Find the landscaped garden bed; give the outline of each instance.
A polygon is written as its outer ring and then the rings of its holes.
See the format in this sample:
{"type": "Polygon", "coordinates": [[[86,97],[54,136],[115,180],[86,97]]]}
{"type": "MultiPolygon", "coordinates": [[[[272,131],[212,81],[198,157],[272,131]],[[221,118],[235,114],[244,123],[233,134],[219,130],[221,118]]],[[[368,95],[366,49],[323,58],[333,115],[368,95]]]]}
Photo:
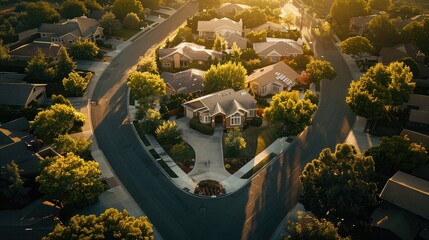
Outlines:
{"type": "Polygon", "coordinates": [[[195,164],[195,152],[193,148],[187,143],[183,141],[178,144],[172,145],[162,145],[162,146],[167,153],[174,161],[186,174],[190,172],[193,168],[195,164]]]}
{"type": "Polygon", "coordinates": [[[224,188],[219,182],[212,180],[205,180],[200,182],[199,182],[195,188],[195,189],[194,193],[199,195],[208,196],[215,196],[225,194],[226,192],[224,188]]]}

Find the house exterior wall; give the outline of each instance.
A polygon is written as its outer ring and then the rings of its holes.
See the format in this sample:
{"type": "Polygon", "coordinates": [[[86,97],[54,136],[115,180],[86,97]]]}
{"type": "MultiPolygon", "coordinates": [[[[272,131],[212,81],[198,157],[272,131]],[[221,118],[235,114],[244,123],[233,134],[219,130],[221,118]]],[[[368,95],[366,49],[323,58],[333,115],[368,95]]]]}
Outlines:
{"type": "Polygon", "coordinates": [[[224,125],[226,129],[234,128],[237,127],[241,127],[239,128],[243,127],[246,119],[246,114],[243,116],[239,115],[241,116],[241,124],[239,125],[231,125],[231,117],[226,118],[225,121],[225,125],[224,125]]]}
{"type": "Polygon", "coordinates": [[[173,64],[174,66],[172,67],[176,68],[180,68],[181,64],[181,56],[178,54],[174,54],[173,56],[173,60],[174,64],[173,64]]]}

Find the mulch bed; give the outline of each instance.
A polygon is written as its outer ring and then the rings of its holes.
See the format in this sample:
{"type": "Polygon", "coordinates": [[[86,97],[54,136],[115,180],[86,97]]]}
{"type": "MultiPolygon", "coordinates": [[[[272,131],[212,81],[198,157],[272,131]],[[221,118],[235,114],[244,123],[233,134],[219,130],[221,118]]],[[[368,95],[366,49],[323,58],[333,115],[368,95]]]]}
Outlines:
{"type": "Polygon", "coordinates": [[[237,171],[248,162],[248,159],[234,158],[224,158],[224,162],[225,168],[230,174],[234,174],[237,171]]]}
{"type": "Polygon", "coordinates": [[[200,182],[199,182],[196,187],[194,193],[199,195],[208,196],[213,196],[225,194],[226,192],[224,188],[221,184],[216,181],[212,180],[205,180],[200,182]]]}

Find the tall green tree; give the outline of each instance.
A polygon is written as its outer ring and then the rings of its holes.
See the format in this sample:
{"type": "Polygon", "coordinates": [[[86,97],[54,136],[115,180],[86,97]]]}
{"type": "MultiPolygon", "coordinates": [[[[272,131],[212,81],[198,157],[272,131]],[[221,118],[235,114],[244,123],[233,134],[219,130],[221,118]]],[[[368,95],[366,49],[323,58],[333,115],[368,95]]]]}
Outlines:
{"type": "Polygon", "coordinates": [[[406,136],[394,136],[390,138],[388,137],[382,137],[381,140],[380,145],[369,149],[365,152],[365,156],[370,156],[374,159],[376,171],[384,174],[389,177],[398,171],[402,171],[410,173],[414,169],[424,166],[429,159],[428,151],[421,145],[417,143],[413,142],[406,136]]]}
{"type": "Polygon", "coordinates": [[[221,52],[226,50],[227,46],[227,43],[221,35],[217,34],[216,33],[216,38],[215,38],[213,46],[213,50],[221,52]]]}
{"type": "Polygon", "coordinates": [[[154,74],[147,72],[139,72],[137,71],[130,74],[127,85],[131,88],[132,93],[139,102],[141,107],[146,110],[156,101],[159,101],[160,97],[166,94],[166,85],[159,75],[154,74]]]}
{"type": "Polygon", "coordinates": [[[264,30],[260,31],[257,32],[252,30],[244,36],[250,41],[250,43],[266,42],[267,34],[268,33],[264,30]]]}
{"type": "Polygon", "coordinates": [[[375,17],[369,21],[368,25],[368,29],[366,34],[368,38],[374,45],[378,50],[382,47],[389,47],[394,45],[400,43],[400,36],[398,31],[396,28],[395,19],[390,19],[388,14],[383,14],[375,17]]]}
{"type": "Polygon", "coordinates": [[[401,36],[404,42],[411,42],[415,44],[419,47],[425,52],[429,51],[429,42],[426,40],[429,39],[429,19],[427,18],[424,19],[420,21],[413,21],[408,24],[403,28],[401,32],[401,36]]]}
{"type": "Polygon", "coordinates": [[[107,12],[109,13],[104,14],[100,20],[100,24],[103,28],[105,32],[106,33],[110,36],[113,35],[118,32],[121,27],[121,22],[117,19],[116,18],[115,14],[111,12],[107,12]]]}
{"type": "Polygon", "coordinates": [[[76,65],[75,63],[68,54],[66,49],[63,46],[60,50],[60,52],[58,60],[56,64],[57,71],[56,72],[57,74],[56,78],[58,79],[62,79],[67,76],[76,69],[76,65]]]}
{"type": "Polygon", "coordinates": [[[354,55],[360,57],[365,54],[372,54],[376,51],[375,50],[372,44],[366,37],[358,36],[354,36],[348,38],[340,43],[341,52],[345,54],[354,55]]]}
{"type": "Polygon", "coordinates": [[[28,75],[27,78],[31,82],[36,82],[43,83],[52,82],[55,78],[56,74],[56,70],[53,65],[43,52],[39,49],[36,52],[34,57],[29,60],[26,69],[25,67],[25,71],[28,75]]]}
{"type": "Polygon", "coordinates": [[[62,95],[60,94],[57,95],[53,94],[51,98],[52,98],[52,105],[58,104],[62,104],[66,105],[70,107],[72,107],[72,106],[71,102],[62,95]]]}
{"type": "Polygon", "coordinates": [[[97,0],[85,0],[83,1],[87,9],[92,12],[92,11],[97,10],[102,10],[103,8],[100,3],[97,2],[97,0]]]}
{"type": "Polygon", "coordinates": [[[52,232],[47,236],[42,239],[45,240],[69,240],[92,239],[107,239],[116,240],[124,239],[147,240],[152,240],[154,239],[152,226],[146,217],[142,216],[138,218],[129,215],[126,210],[119,212],[118,210],[110,208],[99,216],[91,215],[86,216],[84,215],[77,215],[72,217],[68,225],[58,224],[52,232]]]}
{"type": "Polygon", "coordinates": [[[330,17],[337,23],[341,25],[345,24],[345,25],[349,26],[348,25],[350,18],[359,16],[363,16],[367,14],[368,12],[367,6],[367,2],[364,0],[334,0],[330,10],[330,17]]]}
{"type": "Polygon", "coordinates": [[[27,191],[28,190],[24,188],[24,182],[21,176],[22,171],[19,167],[15,162],[13,159],[10,163],[6,164],[6,171],[2,172],[1,171],[1,175],[7,182],[7,188],[4,188],[0,189],[0,193],[7,199],[12,202],[18,203],[20,204],[25,202],[25,198],[24,197],[27,191]]]}
{"type": "Polygon", "coordinates": [[[92,143],[93,142],[82,137],[74,138],[67,134],[63,134],[65,135],[60,135],[56,138],[55,138],[53,143],[53,147],[56,151],[62,155],[65,155],[70,152],[86,160],[88,160],[92,159],[90,147],[92,143]]]}
{"type": "Polygon", "coordinates": [[[48,159],[42,160],[42,167],[40,175],[35,180],[40,184],[39,191],[46,194],[46,198],[59,200],[63,205],[74,206],[83,206],[95,202],[100,194],[105,190],[101,178],[101,171],[97,162],[93,161],[86,161],[72,153],[68,153],[65,157],[56,157],[53,159],[48,159]]]}
{"type": "Polygon", "coordinates": [[[140,72],[148,72],[154,74],[159,74],[159,71],[157,66],[156,61],[153,57],[147,56],[143,57],[141,57],[137,65],[137,69],[136,70],[140,72]]]}
{"type": "Polygon", "coordinates": [[[302,202],[305,208],[320,218],[325,218],[335,224],[342,222],[344,226],[351,226],[359,221],[368,217],[372,208],[376,203],[376,194],[377,186],[372,180],[375,169],[373,159],[357,153],[356,149],[353,145],[345,144],[337,144],[334,153],[328,148],[323,150],[318,158],[313,160],[305,166],[300,177],[302,185],[302,202]]]}
{"type": "Polygon", "coordinates": [[[166,121],[162,123],[156,128],[155,132],[157,139],[160,143],[165,144],[171,145],[176,144],[180,142],[182,138],[181,139],[182,134],[181,130],[177,125],[175,121],[166,121]]]}
{"type": "Polygon", "coordinates": [[[71,19],[85,15],[89,15],[89,11],[84,3],[84,2],[77,0],[66,0],[62,3],[61,8],[61,13],[62,17],[67,19],[71,19]]]}
{"type": "Polygon", "coordinates": [[[317,105],[313,104],[309,99],[299,99],[299,91],[286,92],[288,91],[284,91],[273,96],[269,107],[265,108],[264,113],[264,117],[272,124],[278,125],[278,134],[282,136],[296,135],[303,131],[306,126],[312,124],[312,117],[313,113],[317,110],[317,105]]]}
{"type": "Polygon", "coordinates": [[[237,13],[234,17],[235,20],[238,21],[241,19],[243,22],[243,27],[246,28],[253,28],[263,24],[263,23],[267,22],[267,17],[263,10],[256,6],[254,6],[250,8],[247,8],[237,13]]]}
{"type": "Polygon", "coordinates": [[[138,30],[140,27],[140,21],[141,21],[137,14],[133,12],[131,12],[127,14],[124,19],[123,22],[124,27],[125,27],[132,30],[138,30]]]}
{"type": "Polygon", "coordinates": [[[246,147],[246,142],[242,134],[242,132],[240,128],[234,128],[229,130],[228,130],[227,134],[224,137],[224,143],[226,151],[226,154],[231,157],[237,157],[240,153],[240,151],[244,150],[246,147]]]}
{"type": "Polygon", "coordinates": [[[237,91],[245,88],[245,81],[247,72],[245,68],[243,67],[241,63],[237,63],[227,62],[229,63],[222,64],[212,65],[208,71],[203,75],[203,82],[205,90],[209,93],[215,92],[231,88],[237,91]]]}
{"type": "Polygon", "coordinates": [[[143,119],[144,120],[140,122],[140,126],[144,132],[150,134],[154,134],[159,125],[162,123],[161,116],[160,112],[158,110],[152,109],[151,108],[147,110],[143,119]]]}
{"type": "Polygon", "coordinates": [[[323,218],[320,220],[310,214],[303,214],[302,212],[298,212],[298,218],[296,222],[292,221],[288,221],[287,227],[290,234],[285,240],[314,240],[318,239],[323,240],[348,240],[351,238],[349,237],[344,238],[339,235],[337,227],[332,223],[323,218]]]}
{"type": "Polygon", "coordinates": [[[72,46],[70,50],[70,52],[71,56],[75,59],[86,60],[90,60],[94,59],[97,55],[99,50],[98,46],[93,42],[86,39],[81,39],[79,38],[72,46]]]}
{"type": "Polygon", "coordinates": [[[6,63],[10,60],[9,50],[7,46],[4,46],[3,42],[0,38],[0,65],[2,65],[6,63]]]}
{"type": "Polygon", "coordinates": [[[112,6],[112,11],[118,19],[122,21],[126,16],[129,13],[133,12],[139,15],[143,12],[143,6],[140,0],[115,0],[112,6]]]}
{"type": "Polygon", "coordinates": [[[370,0],[369,2],[369,6],[373,9],[379,10],[386,11],[390,10],[390,8],[392,5],[392,1],[390,0],[370,0]]]}
{"type": "Polygon", "coordinates": [[[30,122],[30,127],[35,135],[44,141],[49,142],[54,138],[62,134],[66,134],[71,130],[74,125],[75,121],[80,117],[74,108],[63,104],[55,104],[49,108],[38,113],[33,121],[30,122]]]}
{"type": "Polygon", "coordinates": [[[14,43],[18,41],[19,39],[18,33],[17,35],[15,32],[15,30],[11,24],[9,20],[5,20],[3,26],[4,24],[4,31],[3,29],[4,35],[2,36],[1,37],[5,43],[14,43]]]}
{"type": "Polygon", "coordinates": [[[181,43],[182,42],[194,42],[194,37],[192,31],[192,29],[186,26],[184,27],[179,28],[177,33],[171,42],[168,47],[173,47],[181,43]]]}
{"type": "Polygon", "coordinates": [[[51,23],[58,22],[60,18],[60,14],[57,11],[50,3],[44,1],[41,1],[37,2],[27,2],[25,5],[25,10],[26,14],[24,18],[25,22],[26,25],[30,28],[39,27],[43,23],[51,23]]]}
{"type": "Polygon", "coordinates": [[[336,77],[337,74],[331,63],[327,61],[323,60],[314,60],[312,61],[306,65],[306,71],[309,75],[309,80],[312,82],[319,82],[323,79],[327,79],[332,80],[336,77]]]}
{"type": "Polygon", "coordinates": [[[85,77],[80,76],[80,74],[76,72],[70,72],[68,76],[62,80],[62,83],[66,92],[71,95],[76,96],[78,96],[83,93],[83,92],[86,88],[89,82],[92,77],[92,73],[88,73],[85,77]]]}

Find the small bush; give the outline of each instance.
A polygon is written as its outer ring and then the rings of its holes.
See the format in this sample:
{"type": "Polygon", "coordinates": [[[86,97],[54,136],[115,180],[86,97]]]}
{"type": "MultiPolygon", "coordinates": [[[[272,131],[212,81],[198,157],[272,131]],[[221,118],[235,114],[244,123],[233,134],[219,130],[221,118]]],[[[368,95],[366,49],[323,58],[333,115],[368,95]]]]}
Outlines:
{"type": "Polygon", "coordinates": [[[195,117],[190,120],[190,126],[191,128],[200,132],[207,135],[213,135],[214,131],[214,128],[207,124],[204,124],[200,123],[198,118],[196,117],[195,117]]]}
{"type": "Polygon", "coordinates": [[[175,122],[170,121],[166,121],[159,125],[155,131],[158,141],[162,144],[175,144],[180,142],[181,140],[181,128],[180,130],[175,122]]]}
{"type": "Polygon", "coordinates": [[[262,118],[255,116],[252,120],[251,122],[252,126],[259,127],[261,126],[263,121],[262,118]]]}
{"type": "Polygon", "coordinates": [[[231,167],[231,165],[227,163],[226,165],[225,163],[225,169],[230,169],[231,167]]]}
{"type": "Polygon", "coordinates": [[[177,158],[181,158],[189,153],[189,149],[186,143],[185,142],[181,142],[181,143],[176,144],[172,146],[171,150],[171,154],[177,158]]]}

